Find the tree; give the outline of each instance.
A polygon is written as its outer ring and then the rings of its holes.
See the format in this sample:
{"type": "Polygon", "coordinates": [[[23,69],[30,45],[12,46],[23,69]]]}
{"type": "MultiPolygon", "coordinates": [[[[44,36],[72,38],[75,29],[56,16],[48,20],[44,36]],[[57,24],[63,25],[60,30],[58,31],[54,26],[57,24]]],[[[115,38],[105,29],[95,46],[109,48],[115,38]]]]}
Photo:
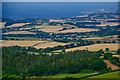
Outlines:
{"type": "Polygon", "coordinates": [[[112,57],[112,53],[105,53],[104,56],[105,60],[111,59],[112,57]]]}
{"type": "Polygon", "coordinates": [[[62,52],[65,53],[65,49],[62,49],[62,52]]]}
{"type": "Polygon", "coordinates": [[[112,43],[116,43],[116,41],[112,41],[112,43]]]}
{"type": "Polygon", "coordinates": [[[118,49],[116,53],[116,54],[120,54],[120,49],[118,49]]]}
{"type": "Polygon", "coordinates": [[[106,48],[105,51],[109,51],[109,48],[106,48]]]}
{"type": "Polygon", "coordinates": [[[96,41],[97,44],[101,43],[101,41],[96,41]]]}
{"type": "Polygon", "coordinates": [[[112,60],[116,60],[114,61],[119,62],[119,58],[117,57],[113,57],[112,60]]]}

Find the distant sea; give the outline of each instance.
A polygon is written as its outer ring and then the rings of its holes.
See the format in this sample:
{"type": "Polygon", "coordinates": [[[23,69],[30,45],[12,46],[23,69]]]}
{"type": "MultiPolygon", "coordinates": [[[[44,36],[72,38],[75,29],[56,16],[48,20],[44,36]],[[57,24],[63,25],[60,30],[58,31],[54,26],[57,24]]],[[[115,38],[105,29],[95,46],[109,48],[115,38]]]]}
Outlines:
{"type": "Polygon", "coordinates": [[[118,7],[118,3],[116,2],[3,2],[2,5],[2,16],[6,18],[15,19],[33,18],[42,18],[53,19],[57,19],[66,17],[79,16],[87,14],[85,13],[79,13],[82,12],[94,12],[99,10],[102,9],[109,11],[117,11],[118,7]]]}

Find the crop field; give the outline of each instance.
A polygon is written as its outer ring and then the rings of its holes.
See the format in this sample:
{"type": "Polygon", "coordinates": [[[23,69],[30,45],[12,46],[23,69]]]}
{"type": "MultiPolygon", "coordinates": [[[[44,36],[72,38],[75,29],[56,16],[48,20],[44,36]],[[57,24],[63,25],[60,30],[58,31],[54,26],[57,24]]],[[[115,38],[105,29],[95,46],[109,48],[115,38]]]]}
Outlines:
{"type": "Polygon", "coordinates": [[[13,32],[2,33],[5,34],[37,34],[32,32],[26,31],[11,31],[13,32]]]}
{"type": "MultiPolygon", "coordinates": [[[[97,51],[101,49],[106,50],[104,49],[108,48],[112,51],[114,51],[118,49],[118,44],[116,44],[110,43],[112,44],[108,43],[109,44],[97,44],[86,46],[78,47],[67,49],[65,50],[68,51],[81,50],[86,50],[87,47],[87,50],[92,51],[97,51]]],[[[62,50],[58,50],[55,52],[60,52],[62,50]]]]}
{"type": "Polygon", "coordinates": [[[15,41],[9,40],[5,40],[3,41],[2,42],[2,46],[5,47],[3,46],[7,47],[10,46],[15,46],[15,45],[23,47],[32,46],[36,45],[35,44],[47,42],[48,41],[15,41]]]}
{"type": "Polygon", "coordinates": [[[59,33],[68,33],[81,32],[89,32],[94,31],[98,31],[98,29],[94,29],[84,28],[77,28],[75,29],[71,29],[62,31],[56,32],[59,33]]]}
{"type": "Polygon", "coordinates": [[[45,43],[39,44],[35,46],[34,47],[38,49],[41,48],[54,47],[55,46],[62,45],[66,45],[70,43],[66,43],[54,42],[47,42],[45,43]]]}

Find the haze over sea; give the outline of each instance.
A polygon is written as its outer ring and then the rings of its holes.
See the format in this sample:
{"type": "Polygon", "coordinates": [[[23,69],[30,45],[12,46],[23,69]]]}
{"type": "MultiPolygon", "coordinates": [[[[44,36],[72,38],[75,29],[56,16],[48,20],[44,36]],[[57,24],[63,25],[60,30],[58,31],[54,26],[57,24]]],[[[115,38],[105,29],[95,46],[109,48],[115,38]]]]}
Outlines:
{"type": "Polygon", "coordinates": [[[117,11],[118,3],[116,2],[3,2],[2,5],[2,16],[6,18],[15,19],[33,18],[49,18],[53,19],[53,18],[57,19],[60,18],[69,17],[76,16],[85,15],[85,13],[79,13],[82,12],[94,12],[99,10],[102,9],[110,11],[117,11]]]}

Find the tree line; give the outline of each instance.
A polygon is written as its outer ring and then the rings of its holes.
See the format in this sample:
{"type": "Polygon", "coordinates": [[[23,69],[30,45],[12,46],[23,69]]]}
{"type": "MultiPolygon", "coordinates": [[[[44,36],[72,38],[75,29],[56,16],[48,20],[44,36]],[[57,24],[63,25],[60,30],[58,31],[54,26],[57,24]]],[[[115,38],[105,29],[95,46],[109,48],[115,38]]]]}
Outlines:
{"type": "Polygon", "coordinates": [[[100,57],[100,56],[102,53],[100,51],[96,52],[92,52],[85,50],[79,50],[68,52],[63,53],[59,54],[52,54],[51,56],[44,54],[40,53],[39,55],[32,54],[28,54],[28,50],[24,47],[15,46],[13,47],[3,47],[2,50],[2,66],[3,66],[2,70],[7,73],[11,75],[15,74],[16,75],[20,75],[20,73],[21,73],[28,76],[39,76],[50,75],[54,75],[60,73],[65,74],[65,73],[69,74],[83,72],[83,71],[92,72],[99,71],[103,70],[107,68],[106,64],[100,57]]]}

